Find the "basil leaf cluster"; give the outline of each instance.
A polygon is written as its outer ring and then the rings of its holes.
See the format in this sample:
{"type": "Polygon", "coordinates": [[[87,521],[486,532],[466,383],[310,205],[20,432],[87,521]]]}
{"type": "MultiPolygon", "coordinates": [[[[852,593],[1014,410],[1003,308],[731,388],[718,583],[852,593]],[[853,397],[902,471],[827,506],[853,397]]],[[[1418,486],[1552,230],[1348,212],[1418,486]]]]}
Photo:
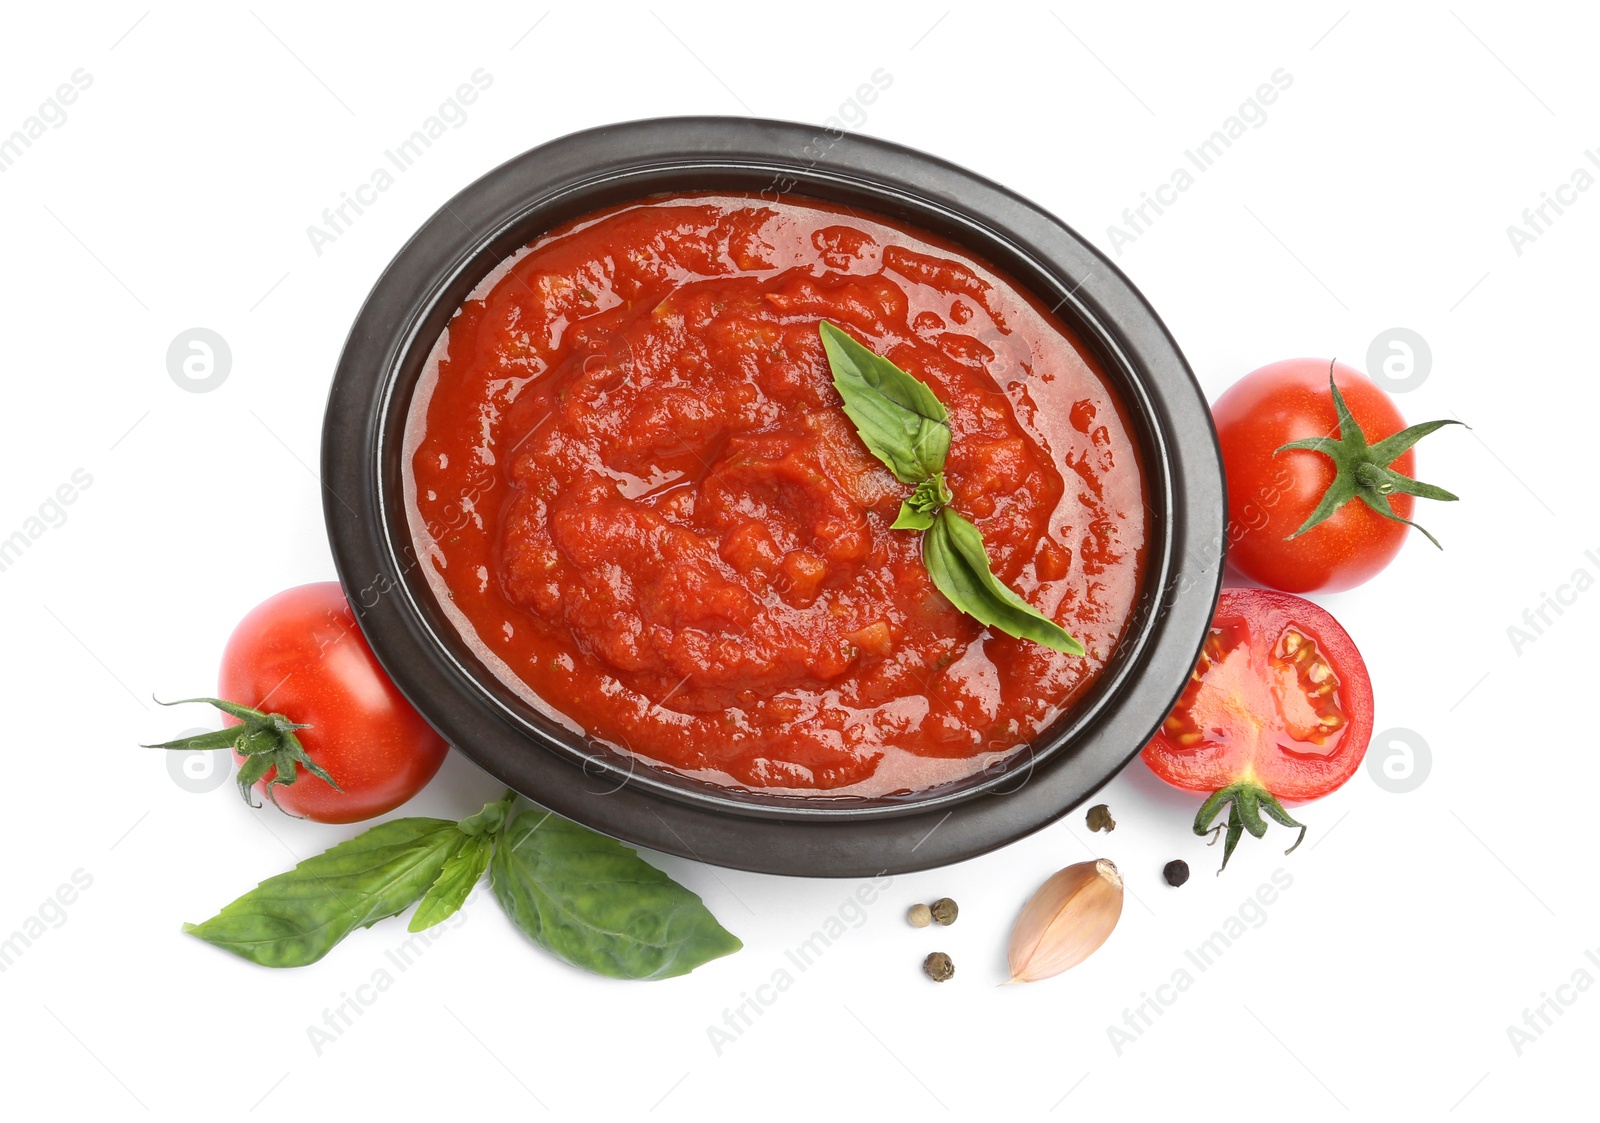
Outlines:
{"type": "Polygon", "coordinates": [[[953,497],[942,474],[952,439],[947,410],[926,384],[861,344],[837,326],[823,320],[818,328],[835,387],[865,446],[903,483],[914,485],[891,528],[923,532],[923,561],[936,588],[959,610],[988,627],[1077,657],[1085,654],[1084,646],[1056,623],[1035,609],[994,575],[980,530],[951,507],[953,497]]]}
{"type": "Polygon", "coordinates": [[[304,966],[322,958],[347,934],[419,904],[408,926],[413,933],[432,927],[457,912],[487,871],[495,894],[511,921],[533,941],[574,966],[616,979],[658,979],[684,974],[709,961],[741,949],[741,942],[718,923],[699,897],[641,859],[633,849],[540,808],[512,814],[517,795],[511,792],[462,821],[416,817],[385,822],[298,864],[294,869],[266,880],[202,923],[184,925],[184,931],[268,968],[304,966]]]}

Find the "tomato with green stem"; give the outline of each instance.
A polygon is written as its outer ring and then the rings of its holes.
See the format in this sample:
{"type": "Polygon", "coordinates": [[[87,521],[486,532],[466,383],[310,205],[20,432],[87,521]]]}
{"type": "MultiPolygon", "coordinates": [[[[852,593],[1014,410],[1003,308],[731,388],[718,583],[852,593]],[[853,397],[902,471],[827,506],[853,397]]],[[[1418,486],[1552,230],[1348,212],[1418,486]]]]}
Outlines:
{"type": "Polygon", "coordinates": [[[1293,592],[1336,591],[1358,586],[1386,567],[1400,551],[1409,528],[1414,527],[1438,547],[1437,539],[1411,520],[1415,498],[1454,501],[1455,494],[1413,478],[1416,442],[1455,420],[1439,420],[1408,427],[1394,403],[1381,388],[1354,368],[1320,359],[1294,359],[1268,365],[1247,375],[1217,399],[1212,410],[1225,465],[1230,515],[1228,562],[1238,573],[1262,585],[1293,592]]]}
{"type": "Polygon", "coordinates": [[[415,710],[386,675],[361,632],[337,582],[300,586],[275,595],[247,614],[227,642],[219,674],[218,697],[183,700],[213,705],[224,713],[225,729],[152,746],[177,750],[232,749],[239,765],[238,786],[247,803],[255,792],[289,814],[327,823],[349,823],[380,815],[406,802],[430,781],[443,762],[449,746],[415,710]]]}
{"type": "Polygon", "coordinates": [[[1360,766],[1372,734],[1374,706],[1368,671],[1352,639],[1328,612],[1301,597],[1265,589],[1224,589],[1196,666],[1179,699],[1142,754],[1147,765],[1165,782],[1186,790],[1208,793],[1193,822],[1196,835],[1225,832],[1223,869],[1245,832],[1259,839],[1267,832],[1267,819],[1301,832],[1287,853],[1300,845],[1306,830],[1283,805],[1314,800],[1341,787],[1360,766]],[[1225,806],[1229,817],[1219,826],[1216,821],[1225,806]]]}

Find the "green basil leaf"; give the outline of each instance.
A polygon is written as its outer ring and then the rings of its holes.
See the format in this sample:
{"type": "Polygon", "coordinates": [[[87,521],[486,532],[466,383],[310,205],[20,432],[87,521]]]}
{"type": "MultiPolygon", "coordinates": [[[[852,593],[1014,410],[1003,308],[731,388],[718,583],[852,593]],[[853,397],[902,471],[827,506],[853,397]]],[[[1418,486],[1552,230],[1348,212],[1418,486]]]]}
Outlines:
{"type": "Polygon", "coordinates": [[[404,818],[383,823],[298,864],[292,871],[269,878],[201,924],[184,924],[184,931],[258,964],[271,967],[302,966],[317,961],[350,932],[401,912],[426,892],[464,836],[452,821],[429,818],[404,818]]]}
{"type": "Polygon", "coordinates": [[[931,527],[940,509],[951,502],[953,497],[946,484],[941,471],[919,482],[912,495],[903,501],[898,515],[890,529],[926,530],[931,527]]]}
{"type": "Polygon", "coordinates": [[[743,944],[721,926],[697,896],[640,858],[631,847],[537,808],[520,814],[497,839],[490,872],[494,892],[508,916],[529,938],[568,963],[591,972],[619,979],[660,979],[685,974],[704,963],[739,950],[743,944]]]}
{"type": "Polygon", "coordinates": [[[956,608],[984,624],[1016,637],[1031,640],[1070,655],[1085,655],[1084,647],[1061,627],[1030,606],[993,574],[979,528],[946,506],[924,536],[924,562],[935,585],[956,608]]]}
{"type": "Polygon", "coordinates": [[[471,836],[493,836],[501,829],[510,810],[517,797],[515,792],[508,789],[501,799],[487,804],[478,812],[459,821],[456,826],[463,834],[471,836]]]}
{"type": "Polygon", "coordinates": [[[917,484],[943,469],[951,438],[947,411],[929,387],[885,358],[872,352],[838,327],[823,320],[819,329],[835,386],[843,398],[844,408],[868,449],[904,483],[917,484]]]}
{"type": "Polygon", "coordinates": [[[493,849],[493,835],[462,836],[455,852],[445,861],[436,880],[423,897],[408,926],[408,931],[415,933],[431,927],[450,917],[460,909],[487,869],[493,849]]]}
{"type": "Polygon", "coordinates": [[[933,526],[936,516],[920,510],[913,506],[912,501],[908,499],[902,502],[897,518],[891,525],[890,529],[902,530],[925,531],[933,526]]]}

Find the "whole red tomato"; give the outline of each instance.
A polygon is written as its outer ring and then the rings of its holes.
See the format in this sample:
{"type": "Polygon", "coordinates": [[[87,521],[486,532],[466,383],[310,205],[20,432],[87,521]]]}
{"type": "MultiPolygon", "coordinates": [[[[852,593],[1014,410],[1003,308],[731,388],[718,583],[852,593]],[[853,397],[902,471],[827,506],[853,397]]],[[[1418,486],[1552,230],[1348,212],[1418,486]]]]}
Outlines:
{"type": "MultiPolygon", "coordinates": [[[[278,767],[267,767],[253,786],[289,813],[328,823],[348,823],[383,814],[411,798],[436,774],[449,746],[414,710],[383,671],[354,620],[338,583],[326,582],[292,588],[263,602],[240,622],[226,645],[219,674],[219,697],[228,703],[287,718],[307,757],[337,783],[337,790],[308,767],[301,767],[292,783],[273,784],[278,767]]],[[[250,760],[234,748],[245,780],[250,760]]],[[[229,727],[240,725],[240,719],[230,715],[224,719],[229,727]]]]}
{"type": "Polygon", "coordinates": [[[1198,812],[1194,828],[1197,834],[1209,833],[1224,804],[1230,806],[1223,866],[1245,831],[1260,838],[1267,828],[1263,815],[1283,825],[1306,830],[1288,814],[1282,803],[1314,800],[1342,786],[1362,763],[1373,730],[1374,702],[1367,669],[1352,639],[1327,611],[1301,597],[1265,589],[1223,589],[1206,642],[1184,692],[1141,756],[1164,781],[1186,790],[1210,793],[1198,812]]]}
{"type": "Polygon", "coordinates": [[[1345,365],[1317,359],[1290,359],[1251,372],[1222,395],[1212,409],[1225,465],[1230,515],[1228,561],[1241,575],[1261,584],[1290,592],[1337,591],[1360,585],[1389,564],[1405,542],[1415,497],[1454,500],[1456,495],[1412,479],[1415,441],[1451,421],[1429,422],[1409,428],[1389,396],[1362,373],[1345,365]],[[1349,413],[1341,418],[1341,398],[1349,413]]]}

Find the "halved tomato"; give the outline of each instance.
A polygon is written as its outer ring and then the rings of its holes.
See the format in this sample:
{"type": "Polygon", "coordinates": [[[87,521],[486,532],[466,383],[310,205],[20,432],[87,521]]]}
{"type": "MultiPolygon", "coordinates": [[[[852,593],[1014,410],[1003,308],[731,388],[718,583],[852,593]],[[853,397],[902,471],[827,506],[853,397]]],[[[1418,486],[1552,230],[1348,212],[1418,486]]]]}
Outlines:
{"type": "Polygon", "coordinates": [[[1292,851],[1304,837],[1305,827],[1290,816],[1282,804],[1313,800],[1336,790],[1359,768],[1372,734],[1374,706],[1368,671],[1352,639],[1330,614],[1311,602],[1291,594],[1261,589],[1224,589],[1196,668],[1176,705],[1142,754],[1149,767],[1166,782],[1187,790],[1210,793],[1197,814],[1194,833],[1204,835],[1223,828],[1213,826],[1223,806],[1229,806],[1223,868],[1245,830],[1259,839],[1266,831],[1265,817],[1301,831],[1292,851]]]}

